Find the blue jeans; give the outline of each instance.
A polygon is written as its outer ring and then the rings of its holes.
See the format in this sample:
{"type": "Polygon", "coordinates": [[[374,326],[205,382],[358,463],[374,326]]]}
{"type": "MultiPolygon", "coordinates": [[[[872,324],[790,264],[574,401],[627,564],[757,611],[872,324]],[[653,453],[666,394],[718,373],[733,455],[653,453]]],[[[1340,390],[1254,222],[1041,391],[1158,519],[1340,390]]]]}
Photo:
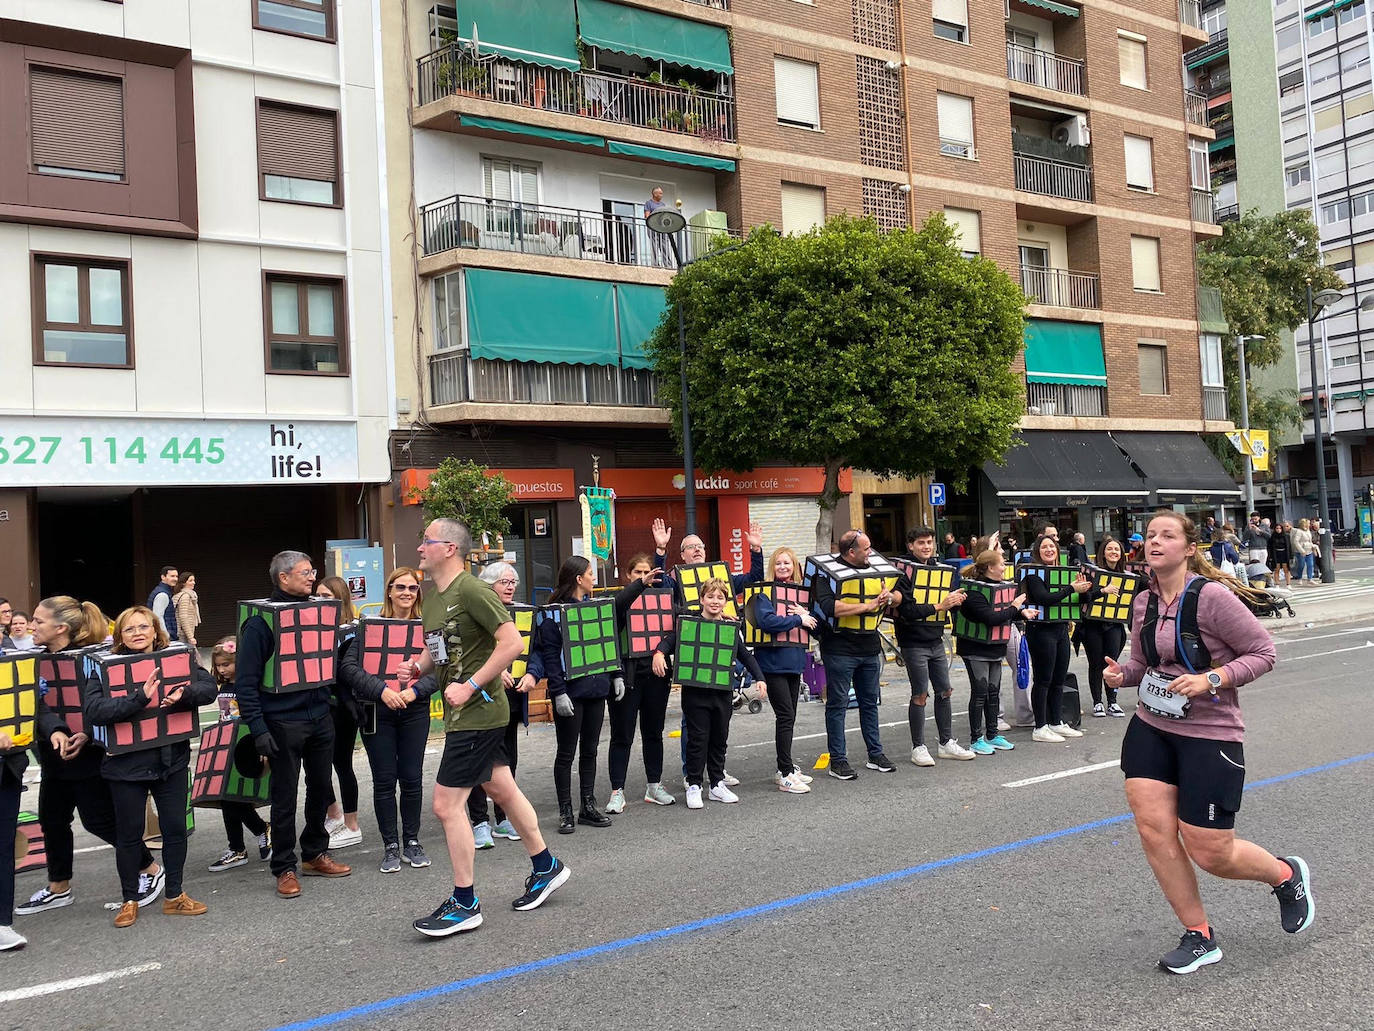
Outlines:
{"type": "Polygon", "coordinates": [[[868,755],[872,757],[882,754],[879,730],[878,706],[879,692],[878,683],[883,660],[881,654],[869,656],[835,655],[822,654],[827,678],[826,703],[826,726],[830,761],[847,758],[845,724],[851,685],[854,691],[859,710],[860,727],[868,755]]]}
{"type": "Polygon", "coordinates": [[[1315,553],[1311,553],[1299,557],[1298,579],[1316,579],[1315,558],[1315,553]]]}

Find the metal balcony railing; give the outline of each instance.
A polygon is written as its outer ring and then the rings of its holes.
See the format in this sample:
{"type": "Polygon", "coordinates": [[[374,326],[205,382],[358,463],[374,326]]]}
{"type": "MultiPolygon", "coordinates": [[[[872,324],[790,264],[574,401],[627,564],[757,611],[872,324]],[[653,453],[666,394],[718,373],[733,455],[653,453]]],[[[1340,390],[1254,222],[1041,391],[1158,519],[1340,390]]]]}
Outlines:
{"type": "Polygon", "coordinates": [[[1222,421],[1228,419],[1226,391],[1224,386],[1203,386],[1204,419],[1211,421],[1222,421]]]}
{"type": "Polygon", "coordinates": [[[1193,222],[1214,223],[1215,219],[1213,194],[1209,191],[1197,188],[1191,188],[1191,215],[1193,222]]]}
{"type": "Polygon", "coordinates": [[[1008,42],[1007,47],[1007,74],[1010,79],[1062,92],[1078,95],[1086,95],[1083,61],[1061,56],[1054,53],[1008,42]]]}
{"type": "Polygon", "coordinates": [[[1027,383],[1027,412],[1032,415],[1061,416],[1106,416],[1106,388],[1076,385],[1033,383],[1027,383]]]}
{"type": "MultiPolygon", "coordinates": [[[[650,267],[677,268],[671,239],[651,231],[640,217],[463,195],[456,195],[420,208],[423,254],[430,255],[457,248],[509,251],[650,267]]],[[[709,251],[714,241],[722,237],[740,238],[740,231],[689,226],[675,236],[680,257],[684,263],[709,251]]]]}
{"type": "Polygon", "coordinates": [[[1225,206],[1216,208],[1214,213],[1215,223],[1220,224],[1227,222],[1239,220],[1239,208],[1237,203],[1225,206]]]}
{"type": "Polygon", "coordinates": [[[687,0],[690,2],[720,10],[728,11],[730,9],[729,0],[687,0]]]}
{"type": "Polygon", "coordinates": [[[476,60],[466,46],[455,43],[419,58],[417,64],[418,98],[421,106],[451,95],[466,95],[486,100],[731,143],[736,139],[735,108],[732,97],[589,71],[571,71],[503,58],[476,60]]]}
{"type": "Polygon", "coordinates": [[[1192,89],[1185,89],[1185,112],[1187,123],[1207,127],[1208,123],[1207,94],[1201,91],[1192,89]]]}
{"type": "Polygon", "coordinates": [[[1099,294],[1099,279],[1098,274],[1037,266],[1020,265],[1020,277],[1022,289],[1034,303],[1085,309],[1096,309],[1100,307],[1099,294]]]}
{"type": "Polygon", "coordinates": [[[573,404],[636,407],[658,407],[656,379],[652,371],[611,366],[476,359],[470,358],[465,349],[454,349],[429,355],[430,403],[436,406],[470,401],[475,402],[531,404],[573,404]]]}
{"type": "Polygon", "coordinates": [[[1183,24],[1195,28],[1201,28],[1202,24],[1201,13],[1201,0],[1179,0],[1179,19],[1183,24]]]}
{"type": "Polygon", "coordinates": [[[1092,182],[1091,167],[1019,153],[1014,153],[1015,187],[1027,192],[1073,200],[1092,201],[1092,182]]]}

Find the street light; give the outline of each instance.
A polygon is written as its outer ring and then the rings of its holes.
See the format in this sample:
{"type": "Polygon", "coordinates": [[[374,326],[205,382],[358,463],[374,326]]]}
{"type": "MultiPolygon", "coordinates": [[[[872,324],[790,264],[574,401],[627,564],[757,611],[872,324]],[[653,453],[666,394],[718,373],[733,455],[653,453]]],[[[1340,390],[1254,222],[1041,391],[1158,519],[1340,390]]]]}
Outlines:
{"type": "Polygon", "coordinates": [[[1239,383],[1244,450],[1244,469],[1246,509],[1246,516],[1255,509],[1253,473],[1253,458],[1250,450],[1249,435],[1250,424],[1249,417],[1247,378],[1246,340],[1265,340],[1263,335],[1252,335],[1238,334],[1236,338],[1239,367],[1239,383]]]}

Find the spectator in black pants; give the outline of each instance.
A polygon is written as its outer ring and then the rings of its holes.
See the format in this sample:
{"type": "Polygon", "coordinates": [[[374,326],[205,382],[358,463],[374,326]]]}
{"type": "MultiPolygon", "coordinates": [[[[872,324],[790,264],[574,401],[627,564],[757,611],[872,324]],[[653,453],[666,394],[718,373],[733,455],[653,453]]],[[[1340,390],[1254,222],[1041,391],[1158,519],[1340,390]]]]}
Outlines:
{"type": "MultiPolygon", "coordinates": [[[[331,698],[331,715],[334,726],[334,740],[332,765],[339,789],[336,795],[332,789],[326,819],[331,851],[360,844],[363,838],[358,822],[359,787],[353,764],[362,714],[360,703],[347,686],[337,680],[331,698]]],[[[341,608],[339,621],[341,625],[353,624],[358,617],[348,586],[342,578],[331,575],[316,586],[315,597],[339,600],[341,608]]],[[[339,640],[339,660],[347,642],[342,634],[339,640]]]]}
{"type": "Polygon", "coordinates": [[[0,863],[0,951],[22,948],[28,941],[13,930],[15,874],[15,866],[7,858],[16,854],[17,822],[23,788],[22,777],[28,765],[27,754],[22,746],[16,746],[8,734],[0,730],[0,857],[6,857],[6,861],[0,863]]]}
{"type": "MultiPolygon", "coordinates": [[[[1026,597],[1027,605],[1038,610],[1038,618],[1027,623],[1025,632],[1032,663],[1032,705],[1036,726],[1032,736],[1034,741],[1052,743],[1084,734],[1062,722],[1061,693],[1068,669],[1071,648],[1067,622],[1043,622],[1048,608],[1061,603],[1076,594],[1086,594],[1091,588],[1090,582],[1080,575],[1067,587],[1052,589],[1038,576],[1027,574],[1020,581],[1020,590],[1026,597]]],[[[1039,563],[1048,566],[1060,565],[1060,554],[1057,540],[1043,535],[1033,545],[1032,554],[1039,563]]]]}
{"type": "MultiPolygon", "coordinates": [[[[1124,718],[1125,713],[1118,703],[1118,690],[1107,686],[1105,706],[1103,674],[1106,668],[1106,659],[1117,660],[1125,647],[1126,623],[1091,618],[1086,612],[1075,628],[1075,640],[1081,642],[1087,656],[1089,686],[1093,703],[1093,717],[1105,717],[1124,718]]],[[[1120,543],[1108,535],[1100,544],[1097,566],[1116,572],[1125,572],[1124,551],[1120,543]]],[[[1102,595],[1096,586],[1081,600],[1085,607],[1102,595]]],[[[1115,589],[1109,587],[1104,593],[1115,596],[1115,589]]]]}
{"type": "MultiPolygon", "coordinates": [[[[248,724],[258,751],[269,760],[271,775],[271,868],[280,898],[297,898],[301,892],[297,876],[296,833],[297,796],[302,767],[305,772],[305,828],[299,841],[305,874],[329,877],[348,876],[352,868],[334,861],[328,851],[329,838],[324,823],[332,789],[330,779],[334,737],[328,685],[281,693],[262,692],[264,668],[276,649],[272,631],[261,617],[254,615],[241,626],[236,687],[241,718],[248,724]]],[[[315,575],[309,556],[297,551],[283,551],[274,556],[268,570],[273,589],[269,601],[298,603],[309,598],[315,575]]]]}
{"type": "MultiPolygon", "coordinates": [[[[187,851],[186,819],[190,742],[180,741],[104,756],[100,772],[110,786],[116,817],[116,859],[123,901],[113,923],[118,928],[133,926],[139,915],[140,870],[146,807],[150,794],[157,811],[163,838],[162,858],[167,888],[162,911],[168,915],[197,916],[207,912],[207,907],[184,892],[182,882],[187,851]]],[[[121,697],[110,695],[101,668],[93,664],[83,690],[84,717],[88,726],[109,728],[132,719],[155,700],[166,711],[194,710],[213,700],[217,692],[212,676],[197,663],[192,661],[190,683],[166,693],[157,672],[151,674],[144,685],[121,697]]],[[[168,648],[167,635],[155,613],[146,606],[133,606],[120,613],[115,622],[113,654],[144,654],[168,648]]]]}
{"type": "MultiPolygon", "coordinates": [[[[811,778],[802,772],[792,759],[792,747],[801,676],[805,664],[806,648],[799,644],[758,644],[755,656],[766,684],[769,701],[775,716],[775,745],[777,770],[772,778],[781,792],[798,794],[810,793],[811,778]]],[[[745,617],[753,621],[761,633],[773,637],[801,628],[814,632],[818,621],[801,605],[795,604],[781,613],[767,593],[760,593],[745,617]]],[[[801,568],[793,549],[780,546],[769,559],[768,582],[801,583],[801,568]]]]}
{"type": "MultiPolygon", "coordinates": [[[[245,802],[223,802],[220,807],[228,846],[225,852],[207,868],[212,872],[221,872],[248,864],[244,832],[245,827],[255,836],[260,862],[271,858],[267,826],[252,804],[245,802]]],[[[211,667],[218,691],[217,700],[220,722],[237,722],[239,715],[234,685],[236,670],[236,637],[228,636],[218,641],[212,650],[211,667]]]]}
{"type": "MultiPolygon", "coordinates": [[[[636,727],[638,723],[646,778],[645,803],[672,805],[676,800],[661,784],[663,757],[662,733],[671,686],[666,679],[653,675],[650,656],[624,657],[626,691],[622,699],[609,698],[608,705],[611,724],[608,765],[612,791],[606,807],[606,813],[621,814],[626,806],[625,787],[636,727]]],[[[640,588],[661,586],[664,571],[655,567],[647,554],[641,553],[631,557],[627,584],[643,584],[640,588]]],[[[621,627],[623,631],[629,614],[627,606],[622,615],[621,627]]]]}

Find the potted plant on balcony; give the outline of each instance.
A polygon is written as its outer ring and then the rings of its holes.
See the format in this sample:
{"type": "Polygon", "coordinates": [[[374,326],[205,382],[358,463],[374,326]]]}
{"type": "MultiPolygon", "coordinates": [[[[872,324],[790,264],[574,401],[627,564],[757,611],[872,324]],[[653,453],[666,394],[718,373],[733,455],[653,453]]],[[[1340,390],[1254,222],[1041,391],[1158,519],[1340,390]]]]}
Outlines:
{"type": "Polygon", "coordinates": [[[505,477],[471,461],[450,456],[442,461],[423,489],[411,488],[410,497],[422,504],[429,519],[450,518],[462,521],[470,530],[475,547],[468,559],[474,571],[489,562],[499,560],[504,551],[503,534],[511,528],[503,511],[515,502],[515,488],[505,477]]]}

